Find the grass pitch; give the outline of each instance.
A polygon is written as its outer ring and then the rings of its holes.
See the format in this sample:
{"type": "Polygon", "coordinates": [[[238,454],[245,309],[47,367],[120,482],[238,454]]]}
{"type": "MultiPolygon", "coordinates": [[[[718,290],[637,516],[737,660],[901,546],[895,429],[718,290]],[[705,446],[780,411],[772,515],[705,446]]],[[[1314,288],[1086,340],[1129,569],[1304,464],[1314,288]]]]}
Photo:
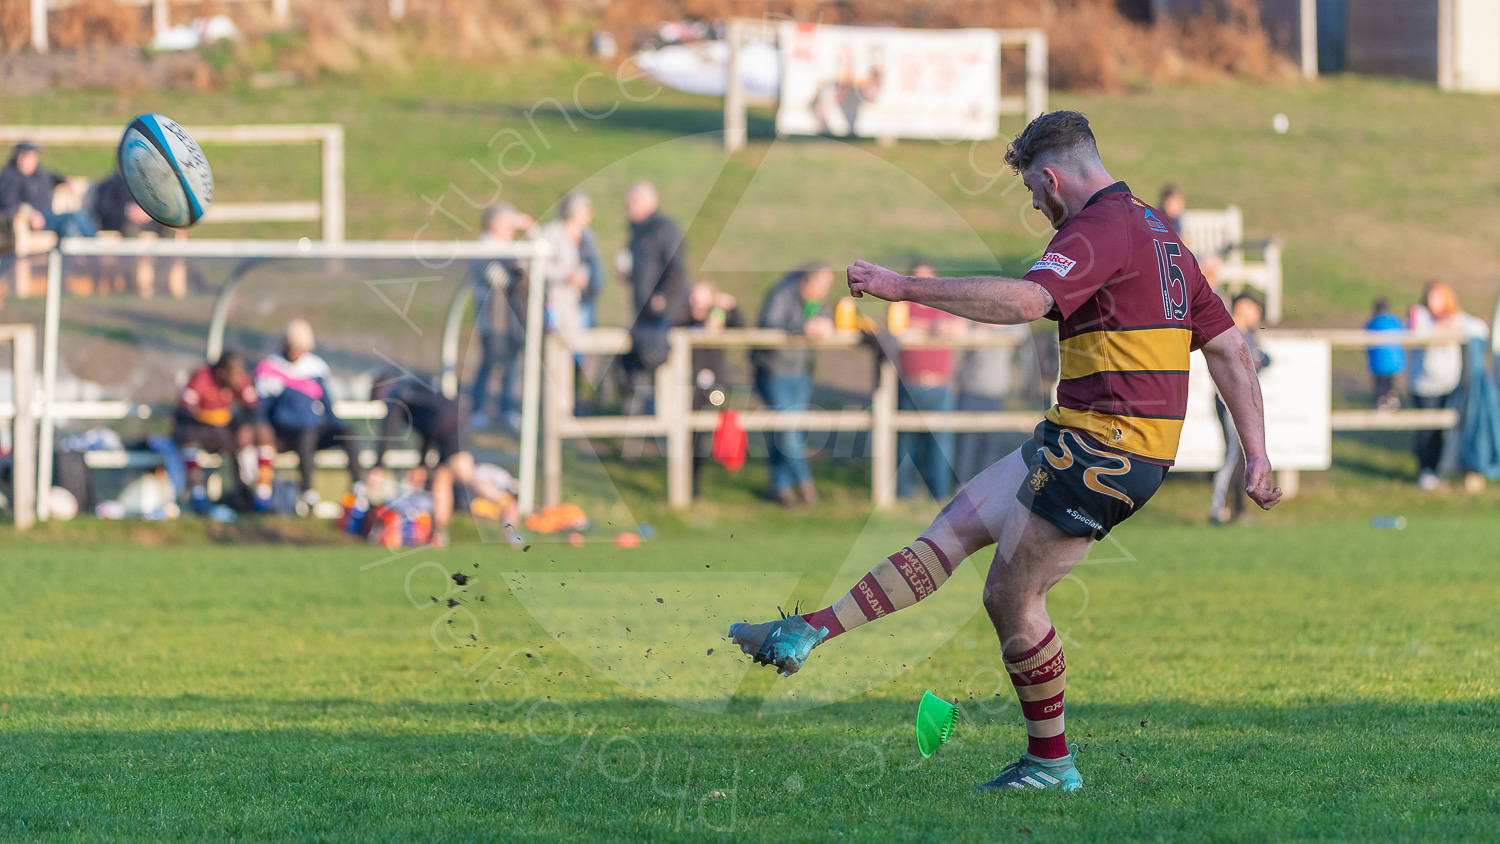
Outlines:
{"type": "Polygon", "coordinates": [[[618,550],[598,536],[582,549],[538,541],[526,552],[476,542],[392,559],[363,545],[141,547],[152,535],[5,542],[0,632],[0,837],[63,840],[1018,840],[1482,839],[1493,834],[1500,625],[1494,559],[1500,524],[1418,511],[1405,532],[1372,531],[1362,518],[1274,519],[1222,530],[1175,522],[1168,506],[1125,525],[1053,593],[1051,611],[1068,644],[1070,738],[1084,746],[1082,794],[976,794],[969,789],[1020,753],[1023,728],[979,604],[974,559],[932,600],[820,648],[803,674],[785,681],[752,666],[721,637],[728,620],[765,618],[778,603],[817,602],[913,535],[919,521],[745,516],[737,527],[677,526],[635,551],[618,550]],[[928,761],[918,757],[910,730],[917,698],[929,687],[963,705],[956,737],[928,761]]]}

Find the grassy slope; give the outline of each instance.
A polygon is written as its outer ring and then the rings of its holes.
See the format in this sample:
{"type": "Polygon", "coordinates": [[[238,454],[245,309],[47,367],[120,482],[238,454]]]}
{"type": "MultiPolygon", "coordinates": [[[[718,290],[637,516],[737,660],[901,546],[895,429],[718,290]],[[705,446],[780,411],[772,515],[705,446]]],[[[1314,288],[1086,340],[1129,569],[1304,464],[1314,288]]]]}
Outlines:
{"type": "MultiPolygon", "coordinates": [[[[715,271],[754,270],[749,276],[725,275],[728,285],[754,293],[778,270],[815,253],[839,262],[865,255],[899,261],[919,250],[953,266],[986,265],[985,247],[1009,270],[1020,270],[1046,236],[1027,231],[1024,197],[1001,175],[1002,141],[967,146],[907,142],[890,149],[811,142],[772,142],[766,114],[751,120],[760,137],[726,165],[711,139],[673,140],[719,128],[718,101],[668,93],[634,104],[588,66],[556,64],[489,72],[459,68],[428,69],[396,80],[375,75],[363,83],[329,82],[272,91],[233,90],[212,95],[67,93],[2,101],[6,122],[122,122],[136,110],[162,109],[187,122],[338,121],[348,129],[349,229],[354,237],[407,237],[429,222],[428,238],[463,232],[422,200],[446,195],[445,206],[467,220],[473,213],[458,194],[484,198],[496,189],[469,161],[473,157],[492,171],[496,150],[520,139],[505,161],[516,176],[502,176],[502,195],[535,212],[547,208],[563,191],[581,184],[594,188],[603,202],[598,227],[607,253],[622,243],[623,227],[614,203],[627,180],[649,175],[662,183],[668,207],[689,224],[691,254],[715,271]],[[551,105],[529,108],[548,96],[569,102],[576,84],[584,106],[599,114],[620,103],[606,119],[565,118],[551,105]],[[737,199],[765,161],[751,208],[737,199]],[[504,128],[516,131],[488,147],[489,139],[504,128]],[[886,162],[911,175],[899,179],[886,162]]],[[[1242,205],[1251,233],[1284,237],[1292,321],[1319,325],[1350,322],[1376,293],[1404,300],[1428,275],[1450,275],[1470,294],[1471,310],[1488,315],[1500,266],[1500,170],[1494,163],[1488,129],[1500,121],[1500,100],[1440,93],[1424,85],[1350,78],[1285,89],[1227,85],[1150,89],[1123,96],[1054,95],[1053,106],[1083,109],[1095,119],[1111,169],[1150,198],[1165,179],[1180,181],[1196,205],[1242,205]],[[1279,111],[1291,116],[1291,133],[1272,134],[1269,119],[1279,111]]],[[[221,198],[265,198],[315,194],[316,155],[310,150],[214,151],[221,198]]],[[[83,173],[107,169],[106,152],[56,150],[54,163],[83,173]]],[[[299,235],[298,227],[262,226],[249,234],[299,235]]],[[[640,97],[651,91],[638,81],[627,89],[640,97]]],[[[1011,117],[1001,125],[1004,136],[1020,127],[1011,117]]]]}
{"type": "Polygon", "coordinates": [[[1488,551],[1500,539],[1493,522],[1428,514],[1403,533],[1373,533],[1357,520],[1213,530],[1149,516],[1122,528],[1104,556],[1134,560],[1083,567],[1053,594],[1052,612],[1069,641],[1071,737],[1084,744],[1089,789],[1079,797],[975,795],[966,789],[1016,753],[1020,728],[981,616],[973,573],[958,579],[927,604],[834,643],[792,682],[753,672],[718,636],[723,623],[791,599],[817,601],[848,554],[858,568],[908,538],[915,522],[824,519],[675,531],[639,552],[538,544],[527,554],[493,546],[460,545],[426,568],[427,554],[360,570],[381,557],[367,548],[133,547],[125,543],[12,545],[0,575],[0,634],[7,658],[0,666],[0,836],[65,838],[666,839],[1184,840],[1482,838],[1500,806],[1484,775],[1497,722],[1496,587],[1488,551]],[[924,763],[910,745],[912,703],[926,687],[963,699],[965,717],[952,744],[924,763]],[[475,574],[455,616],[427,599],[445,588],[441,570],[475,574]],[[843,702],[798,712],[786,689],[843,702]]]}

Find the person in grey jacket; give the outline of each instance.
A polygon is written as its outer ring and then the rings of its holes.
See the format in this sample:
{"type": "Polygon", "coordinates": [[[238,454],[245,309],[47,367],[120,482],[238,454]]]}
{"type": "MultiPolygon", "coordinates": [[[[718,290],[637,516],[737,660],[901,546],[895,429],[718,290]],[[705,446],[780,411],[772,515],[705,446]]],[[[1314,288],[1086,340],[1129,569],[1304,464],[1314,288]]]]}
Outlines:
{"type": "MultiPolygon", "coordinates": [[[[816,339],[830,334],[834,327],[823,304],[835,279],[832,268],[820,262],[809,262],[783,277],[771,290],[763,303],[758,323],[760,328],[774,328],[816,339]]],[[[755,349],[751,354],[756,392],[768,407],[778,412],[806,409],[811,397],[813,352],[808,348],[755,349]]],[[[805,453],[806,432],[801,431],[777,431],[766,433],[772,498],[787,506],[816,503],[817,495],[805,453]]]]}

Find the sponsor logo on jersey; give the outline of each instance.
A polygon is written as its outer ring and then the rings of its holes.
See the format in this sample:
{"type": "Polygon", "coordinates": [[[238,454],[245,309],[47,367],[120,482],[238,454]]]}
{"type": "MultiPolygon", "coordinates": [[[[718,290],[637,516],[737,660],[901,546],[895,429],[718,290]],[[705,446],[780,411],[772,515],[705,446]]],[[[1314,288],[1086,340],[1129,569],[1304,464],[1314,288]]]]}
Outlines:
{"type": "Polygon", "coordinates": [[[1066,277],[1071,270],[1076,266],[1076,261],[1056,252],[1048,252],[1032,267],[1031,271],[1044,270],[1051,270],[1062,277],[1066,277]]]}
{"type": "Polygon", "coordinates": [[[1144,211],[1146,221],[1149,227],[1154,231],[1161,233],[1168,233],[1169,229],[1155,214],[1153,210],[1147,207],[1144,211]]]}

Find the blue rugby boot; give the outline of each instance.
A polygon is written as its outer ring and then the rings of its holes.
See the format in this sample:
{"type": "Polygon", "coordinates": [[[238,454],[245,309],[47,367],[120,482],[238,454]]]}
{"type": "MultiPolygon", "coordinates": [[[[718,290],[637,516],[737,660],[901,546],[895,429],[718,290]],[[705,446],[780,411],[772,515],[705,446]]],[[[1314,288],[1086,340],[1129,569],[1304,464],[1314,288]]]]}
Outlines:
{"type": "Polygon", "coordinates": [[[1077,744],[1070,744],[1068,756],[1058,759],[1044,759],[1024,753],[1018,761],[1009,765],[993,780],[976,787],[977,790],[1018,789],[1058,790],[1065,792],[1077,791],[1083,788],[1083,779],[1075,764],[1078,748],[1077,744]]]}
{"type": "Polygon", "coordinates": [[[790,676],[800,669],[812,650],[826,638],[829,632],[826,627],[814,628],[799,615],[788,616],[783,611],[780,619],[758,624],[740,623],[731,624],[729,638],[759,664],[775,666],[783,676],[790,676]]]}

